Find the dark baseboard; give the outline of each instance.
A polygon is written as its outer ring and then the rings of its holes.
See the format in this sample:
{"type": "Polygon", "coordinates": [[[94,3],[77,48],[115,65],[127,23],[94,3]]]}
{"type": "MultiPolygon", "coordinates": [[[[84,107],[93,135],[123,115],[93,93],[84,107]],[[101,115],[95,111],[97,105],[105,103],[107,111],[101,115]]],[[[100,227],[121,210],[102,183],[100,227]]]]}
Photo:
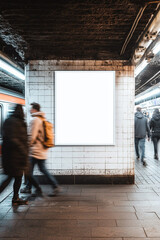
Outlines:
{"type": "MultiPolygon", "coordinates": [[[[134,176],[133,175],[121,176],[112,176],[94,175],[55,175],[56,178],[60,184],[134,184],[135,180],[134,176]]],[[[41,175],[37,176],[35,177],[37,177],[40,184],[48,184],[47,180],[46,180],[45,176],[41,175]]]]}

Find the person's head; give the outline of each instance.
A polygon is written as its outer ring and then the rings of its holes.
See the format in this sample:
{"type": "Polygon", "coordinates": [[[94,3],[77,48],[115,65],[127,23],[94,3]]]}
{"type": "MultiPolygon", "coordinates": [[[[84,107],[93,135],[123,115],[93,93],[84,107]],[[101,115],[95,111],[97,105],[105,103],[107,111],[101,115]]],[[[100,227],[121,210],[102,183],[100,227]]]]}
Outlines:
{"type": "Polygon", "coordinates": [[[40,110],[40,104],[34,102],[30,104],[31,106],[30,112],[31,114],[37,112],[41,111],[40,110]]]}
{"type": "Polygon", "coordinates": [[[155,108],[153,113],[155,114],[159,114],[159,109],[157,108],[155,108]]]}
{"type": "Polygon", "coordinates": [[[13,116],[20,119],[24,120],[24,112],[22,106],[23,105],[17,104],[16,105],[14,109],[13,116]]]}
{"type": "Polygon", "coordinates": [[[141,112],[141,107],[140,106],[136,106],[138,107],[136,108],[137,112],[141,112]]]}

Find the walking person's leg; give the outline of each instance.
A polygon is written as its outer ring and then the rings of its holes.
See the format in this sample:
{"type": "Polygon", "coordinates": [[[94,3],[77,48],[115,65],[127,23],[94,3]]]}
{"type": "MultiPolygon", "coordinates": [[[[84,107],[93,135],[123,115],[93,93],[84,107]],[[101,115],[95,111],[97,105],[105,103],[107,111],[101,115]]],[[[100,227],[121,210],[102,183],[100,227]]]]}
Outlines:
{"type": "Polygon", "coordinates": [[[141,160],[144,166],[145,164],[146,166],[146,161],[144,160],[145,158],[145,138],[139,140],[139,145],[141,152],[141,160]]]}
{"type": "Polygon", "coordinates": [[[19,191],[22,181],[22,176],[16,176],[15,179],[13,186],[13,193],[12,204],[15,205],[26,205],[28,203],[27,200],[22,200],[24,199],[19,198],[19,191]]]}
{"type": "Polygon", "coordinates": [[[158,159],[157,149],[158,139],[155,137],[152,138],[152,139],[154,147],[154,158],[157,159],[158,159]]]}
{"type": "Polygon", "coordinates": [[[28,175],[30,176],[27,176],[29,183],[32,187],[32,184],[36,189],[35,195],[36,194],[40,194],[41,195],[42,194],[42,190],[41,187],[40,187],[38,182],[33,175],[28,175]]]}
{"type": "Polygon", "coordinates": [[[13,199],[17,199],[19,196],[19,191],[22,181],[22,176],[19,176],[15,177],[15,180],[13,186],[13,199]]]}
{"type": "Polygon", "coordinates": [[[38,183],[33,176],[34,167],[36,163],[36,159],[32,157],[31,156],[29,160],[30,162],[30,169],[28,174],[27,175],[27,184],[25,188],[21,189],[21,193],[31,193],[32,185],[33,184],[34,186],[38,185],[38,183]]]}
{"type": "Polygon", "coordinates": [[[140,156],[139,153],[139,138],[135,138],[135,146],[136,156],[138,160],[140,156]]]}
{"type": "Polygon", "coordinates": [[[59,185],[58,182],[54,176],[52,176],[46,168],[45,163],[46,160],[38,160],[37,162],[39,169],[46,177],[50,183],[53,187],[54,188],[58,188],[59,185]]]}

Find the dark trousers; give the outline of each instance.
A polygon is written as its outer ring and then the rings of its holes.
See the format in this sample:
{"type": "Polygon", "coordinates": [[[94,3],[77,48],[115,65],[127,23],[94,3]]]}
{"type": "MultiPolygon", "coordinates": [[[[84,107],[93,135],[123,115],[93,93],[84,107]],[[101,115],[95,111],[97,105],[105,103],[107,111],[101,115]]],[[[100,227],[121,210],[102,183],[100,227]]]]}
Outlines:
{"type": "Polygon", "coordinates": [[[38,182],[37,181],[32,175],[28,175],[26,176],[27,178],[27,186],[28,184],[32,186],[32,185],[38,190],[40,190],[41,189],[38,182]]]}
{"type": "Polygon", "coordinates": [[[13,178],[14,178],[13,191],[13,198],[17,198],[18,196],[19,191],[21,184],[22,180],[22,176],[15,176],[17,177],[8,176],[2,183],[0,186],[0,193],[7,187],[13,178]]]}
{"type": "MultiPolygon", "coordinates": [[[[47,160],[37,159],[33,157],[30,158],[31,166],[31,175],[33,179],[37,182],[35,178],[33,176],[34,166],[37,164],[40,171],[41,172],[43,173],[49,182],[53,187],[54,188],[56,188],[58,185],[58,183],[55,177],[51,175],[47,169],[46,168],[45,161],[47,160]]],[[[32,188],[32,184],[33,183],[29,182],[28,181],[27,188],[31,189],[32,188]]]]}
{"type": "Polygon", "coordinates": [[[158,154],[157,145],[158,147],[158,142],[160,138],[158,137],[152,137],[152,139],[154,147],[154,154],[157,155],[158,154]]]}

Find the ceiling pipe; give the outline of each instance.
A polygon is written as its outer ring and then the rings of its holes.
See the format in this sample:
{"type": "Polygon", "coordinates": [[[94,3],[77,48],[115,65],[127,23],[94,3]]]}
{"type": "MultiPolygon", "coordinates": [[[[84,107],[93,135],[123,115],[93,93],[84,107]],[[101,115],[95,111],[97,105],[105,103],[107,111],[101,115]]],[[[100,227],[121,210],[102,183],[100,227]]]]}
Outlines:
{"type": "Polygon", "coordinates": [[[149,4],[157,3],[159,7],[159,0],[157,1],[152,1],[148,2],[142,7],[140,9],[133,23],[129,33],[127,36],[127,38],[126,38],[121,50],[120,55],[123,55],[129,42],[132,37],[135,30],[142,16],[144,11],[149,4]]]}
{"type": "MultiPolygon", "coordinates": [[[[160,12],[159,10],[153,20],[152,22],[152,18],[148,23],[148,24],[143,32],[139,37],[137,40],[137,45],[138,45],[134,52],[132,59],[132,62],[135,64],[137,64],[140,60],[148,48],[151,44],[157,37],[158,34],[160,30],[160,12]]],[[[159,8],[160,4],[158,4],[157,8],[159,8]]]]}
{"type": "Polygon", "coordinates": [[[137,89],[136,90],[135,92],[137,93],[138,91],[146,85],[154,81],[156,81],[156,79],[160,77],[160,71],[159,71],[147,81],[137,89]]]}
{"type": "Polygon", "coordinates": [[[130,40],[138,24],[138,23],[140,20],[146,7],[146,5],[143,7],[141,7],[136,17],[136,19],[135,19],[133,24],[127,37],[128,38],[126,38],[121,50],[120,55],[123,55],[130,40]]]}

